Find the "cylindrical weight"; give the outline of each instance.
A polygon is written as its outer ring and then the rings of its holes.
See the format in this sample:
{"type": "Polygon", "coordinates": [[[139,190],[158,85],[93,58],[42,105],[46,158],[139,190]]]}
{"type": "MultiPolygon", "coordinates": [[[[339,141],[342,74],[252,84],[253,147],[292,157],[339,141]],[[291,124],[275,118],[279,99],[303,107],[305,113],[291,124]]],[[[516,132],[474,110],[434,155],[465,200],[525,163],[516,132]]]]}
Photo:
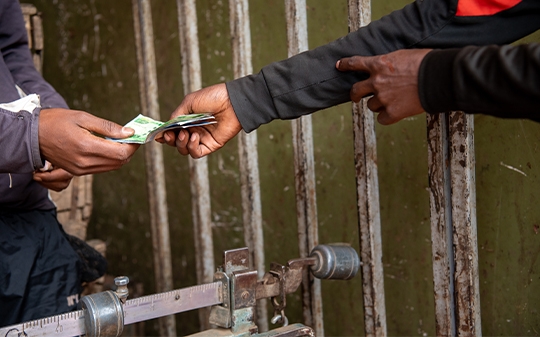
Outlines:
{"type": "Polygon", "coordinates": [[[86,296],[81,299],[85,317],[85,331],[87,337],[118,336],[122,333],[124,325],[124,314],[122,305],[116,294],[112,291],[107,291],[86,296]]]}
{"type": "Polygon", "coordinates": [[[351,246],[343,244],[330,244],[328,245],[318,245],[311,252],[310,257],[315,257],[317,261],[316,265],[311,266],[311,270],[314,276],[320,279],[336,279],[347,280],[355,276],[358,271],[361,262],[356,251],[351,246]]]}

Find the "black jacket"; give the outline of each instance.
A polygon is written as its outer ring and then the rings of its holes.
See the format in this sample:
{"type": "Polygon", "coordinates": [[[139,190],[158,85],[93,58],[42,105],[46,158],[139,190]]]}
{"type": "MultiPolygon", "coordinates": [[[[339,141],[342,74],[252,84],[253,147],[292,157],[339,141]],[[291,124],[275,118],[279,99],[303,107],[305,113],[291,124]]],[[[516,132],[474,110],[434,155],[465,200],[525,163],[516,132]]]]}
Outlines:
{"type": "Polygon", "coordinates": [[[470,45],[508,44],[535,31],[540,28],[540,0],[517,0],[508,8],[497,8],[492,5],[498,3],[492,0],[480,0],[473,3],[484,2],[480,9],[494,9],[488,13],[469,10],[462,5],[470,2],[455,0],[417,0],[417,1],[331,43],[264,67],[259,73],[228,82],[227,87],[235,112],[244,130],[248,132],[274,119],[292,119],[322,109],[350,101],[349,93],[353,84],[366,78],[365,74],[354,72],[343,73],[336,70],[335,65],[339,59],[356,55],[372,56],[408,48],[439,48],[462,47],[470,45]]]}

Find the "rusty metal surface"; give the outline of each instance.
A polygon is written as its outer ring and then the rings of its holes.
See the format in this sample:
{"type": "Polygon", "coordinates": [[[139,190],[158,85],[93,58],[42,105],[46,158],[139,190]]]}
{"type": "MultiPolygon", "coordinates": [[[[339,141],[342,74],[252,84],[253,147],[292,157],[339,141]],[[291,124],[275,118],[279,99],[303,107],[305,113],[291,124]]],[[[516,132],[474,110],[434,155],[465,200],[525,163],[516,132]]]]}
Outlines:
{"type": "MultiPolygon", "coordinates": [[[[145,145],[145,155],[147,178],[148,199],[150,212],[156,286],[156,290],[160,292],[173,290],[170,243],[167,208],[164,165],[162,148],[160,144],[152,142],[145,145]]],[[[135,32],[140,86],[141,109],[144,114],[160,121],[158,99],[157,78],[155,61],[153,32],[150,2],[146,0],[132,0],[133,9],[134,27],[135,32]]],[[[160,335],[165,336],[176,336],[176,324],[173,315],[160,319],[160,335]]]]}
{"type": "Polygon", "coordinates": [[[474,137],[474,120],[472,115],[466,115],[461,112],[453,112],[449,114],[431,115],[427,117],[428,125],[428,145],[431,220],[435,302],[436,306],[436,335],[481,336],[481,331],[476,218],[476,203],[474,137]]]}
{"type": "Polygon", "coordinates": [[[462,112],[453,112],[449,114],[450,166],[450,174],[452,189],[452,209],[453,239],[455,259],[455,273],[454,280],[455,286],[456,324],[457,336],[481,336],[480,298],[478,266],[477,228],[476,219],[475,155],[474,150],[474,115],[467,115],[462,112]]]}
{"type": "MultiPolygon", "coordinates": [[[[360,240],[362,267],[365,330],[366,336],[387,336],[384,290],[384,279],[382,259],[382,247],[377,164],[376,142],[373,113],[367,107],[366,98],[353,106],[353,113],[355,160],[357,183],[357,194],[360,240]]],[[[350,31],[356,30],[362,26],[367,25],[371,20],[371,4],[369,0],[349,0],[349,25],[350,31]]]]}
{"type": "Polygon", "coordinates": [[[225,251],[223,257],[223,267],[225,272],[229,274],[233,272],[233,271],[249,269],[250,265],[250,253],[248,247],[233,249],[225,251]]]}
{"type": "MultiPolygon", "coordinates": [[[[316,198],[315,166],[314,162],[312,122],[311,114],[291,121],[292,129],[295,169],[296,204],[298,228],[298,236],[299,252],[301,257],[307,257],[313,248],[318,245],[318,224],[316,198]]],[[[285,1],[287,24],[288,53],[289,57],[304,51],[308,50],[306,0],[285,1]]],[[[313,277],[308,270],[304,270],[302,285],[303,313],[304,323],[313,328],[317,336],[324,336],[324,323],[320,280],[313,277]]]]}
{"type": "MultiPolygon", "coordinates": [[[[238,144],[243,217],[245,243],[250,248],[251,260],[260,277],[264,272],[264,250],[261,203],[257,145],[257,133],[254,131],[249,134],[241,131],[238,137],[238,144]]],[[[251,39],[248,0],[229,0],[230,29],[233,55],[233,72],[235,79],[252,73],[251,39]]],[[[266,303],[263,299],[257,305],[257,324],[262,332],[268,330],[266,303]]]]}
{"type": "Polygon", "coordinates": [[[448,147],[448,131],[447,114],[427,114],[428,154],[430,197],[430,212],[434,292],[435,304],[436,336],[455,336],[456,328],[455,324],[454,287],[453,275],[455,270],[453,248],[450,171],[450,166],[448,147]]]}
{"type": "MultiPolygon", "coordinates": [[[[207,283],[212,281],[215,266],[214,262],[211,212],[210,187],[208,173],[208,162],[206,157],[196,160],[189,157],[189,161],[191,193],[192,197],[192,211],[195,247],[195,255],[197,270],[197,279],[199,283],[207,283]]],[[[182,63],[182,76],[185,95],[201,88],[201,71],[197,24],[197,14],[194,0],[177,0],[177,4],[180,48],[182,63]]],[[[204,330],[210,328],[208,318],[209,310],[202,308],[199,312],[200,329],[204,330]]]]}
{"type": "Polygon", "coordinates": [[[254,307],[256,304],[256,294],[257,274],[257,270],[245,270],[241,271],[237,271],[233,272],[232,283],[232,290],[231,298],[233,310],[245,308],[250,307],[254,307]]]}

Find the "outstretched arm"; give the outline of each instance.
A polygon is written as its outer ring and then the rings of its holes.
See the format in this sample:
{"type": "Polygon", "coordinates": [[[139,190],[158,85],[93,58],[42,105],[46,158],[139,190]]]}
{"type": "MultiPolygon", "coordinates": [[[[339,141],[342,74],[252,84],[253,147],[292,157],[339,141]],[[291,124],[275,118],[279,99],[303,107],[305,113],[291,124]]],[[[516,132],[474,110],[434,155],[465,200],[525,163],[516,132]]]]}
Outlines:
{"type": "MultiPolygon", "coordinates": [[[[498,44],[509,43],[540,28],[540,22],[536,14],[540,9],[540,2],[535,0],[523,0],[516,5],[511,5],[507,8],[501,8],[490,14],[470,12],[458,8],[462,0],[434,0],[426,1],[418,0],[338,40],[279,62],[273,63],[263,68],[260,73],[240,78],[226,83],[229,101],[244,131],[249,132],[275,119],[293,119],[319,110],[350,101],[350,89],[354,84],[367,78],[364,72],[340,72],[335,66],[337,60],[356,55],[369,56],[380,55],[401,49],[424,48],[440,48],[459,47],[469,45],[498,44]]],[[[184,146],[186,137],[184,134],[184,140],[176,143],[180,153],[189,153],[199,158],[201,152],[192,153],[184,146]]],[[[179,108],[170,117],[193,112],[215,112],[211,110],[197,110],[189,111],[179,108]]],[[[199,100],[204,91],[197,91],[191,100],[199,100]]]]}
{"type": "Polygon", "coordinates": [[[540,122],[540,44],[477,47],[471,46],[459,49],[433,50],[426,49],[410,50],[402,50],[379,56],[369,57],[356,56],[339,60],[335,68],[341,71],[369,73],[369,79],[355,83],[350,92],[351,100],[357,102],[363,97],[370,96],[367,105],[373,111],[379,113],[378,120],[381,124],[392,124],[402,119],[424,112],[435,113],[453,111],[463,111],[467,113],[481,113],[506,118],[528,118],[540,122]]]}

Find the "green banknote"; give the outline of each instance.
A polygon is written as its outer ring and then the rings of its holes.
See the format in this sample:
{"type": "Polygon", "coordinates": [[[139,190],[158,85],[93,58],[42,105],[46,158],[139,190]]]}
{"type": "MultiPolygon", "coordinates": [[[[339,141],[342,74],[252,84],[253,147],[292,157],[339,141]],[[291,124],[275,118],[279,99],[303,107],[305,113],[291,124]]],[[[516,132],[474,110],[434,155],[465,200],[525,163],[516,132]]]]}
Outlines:
{"type": "Polygon", "coordinates": [[[207,125],[216,123],[214,116],[209,114],[196,114],[182,115],[166,122],[158,121],[146,116],[140,114],[124,126],[129,127],[135,130],[135,134],[127,138],[118,139],[108,138],[116,142],[145,144],[161,136],[166,130],[183,129],[191,127],[207,125]]]}

